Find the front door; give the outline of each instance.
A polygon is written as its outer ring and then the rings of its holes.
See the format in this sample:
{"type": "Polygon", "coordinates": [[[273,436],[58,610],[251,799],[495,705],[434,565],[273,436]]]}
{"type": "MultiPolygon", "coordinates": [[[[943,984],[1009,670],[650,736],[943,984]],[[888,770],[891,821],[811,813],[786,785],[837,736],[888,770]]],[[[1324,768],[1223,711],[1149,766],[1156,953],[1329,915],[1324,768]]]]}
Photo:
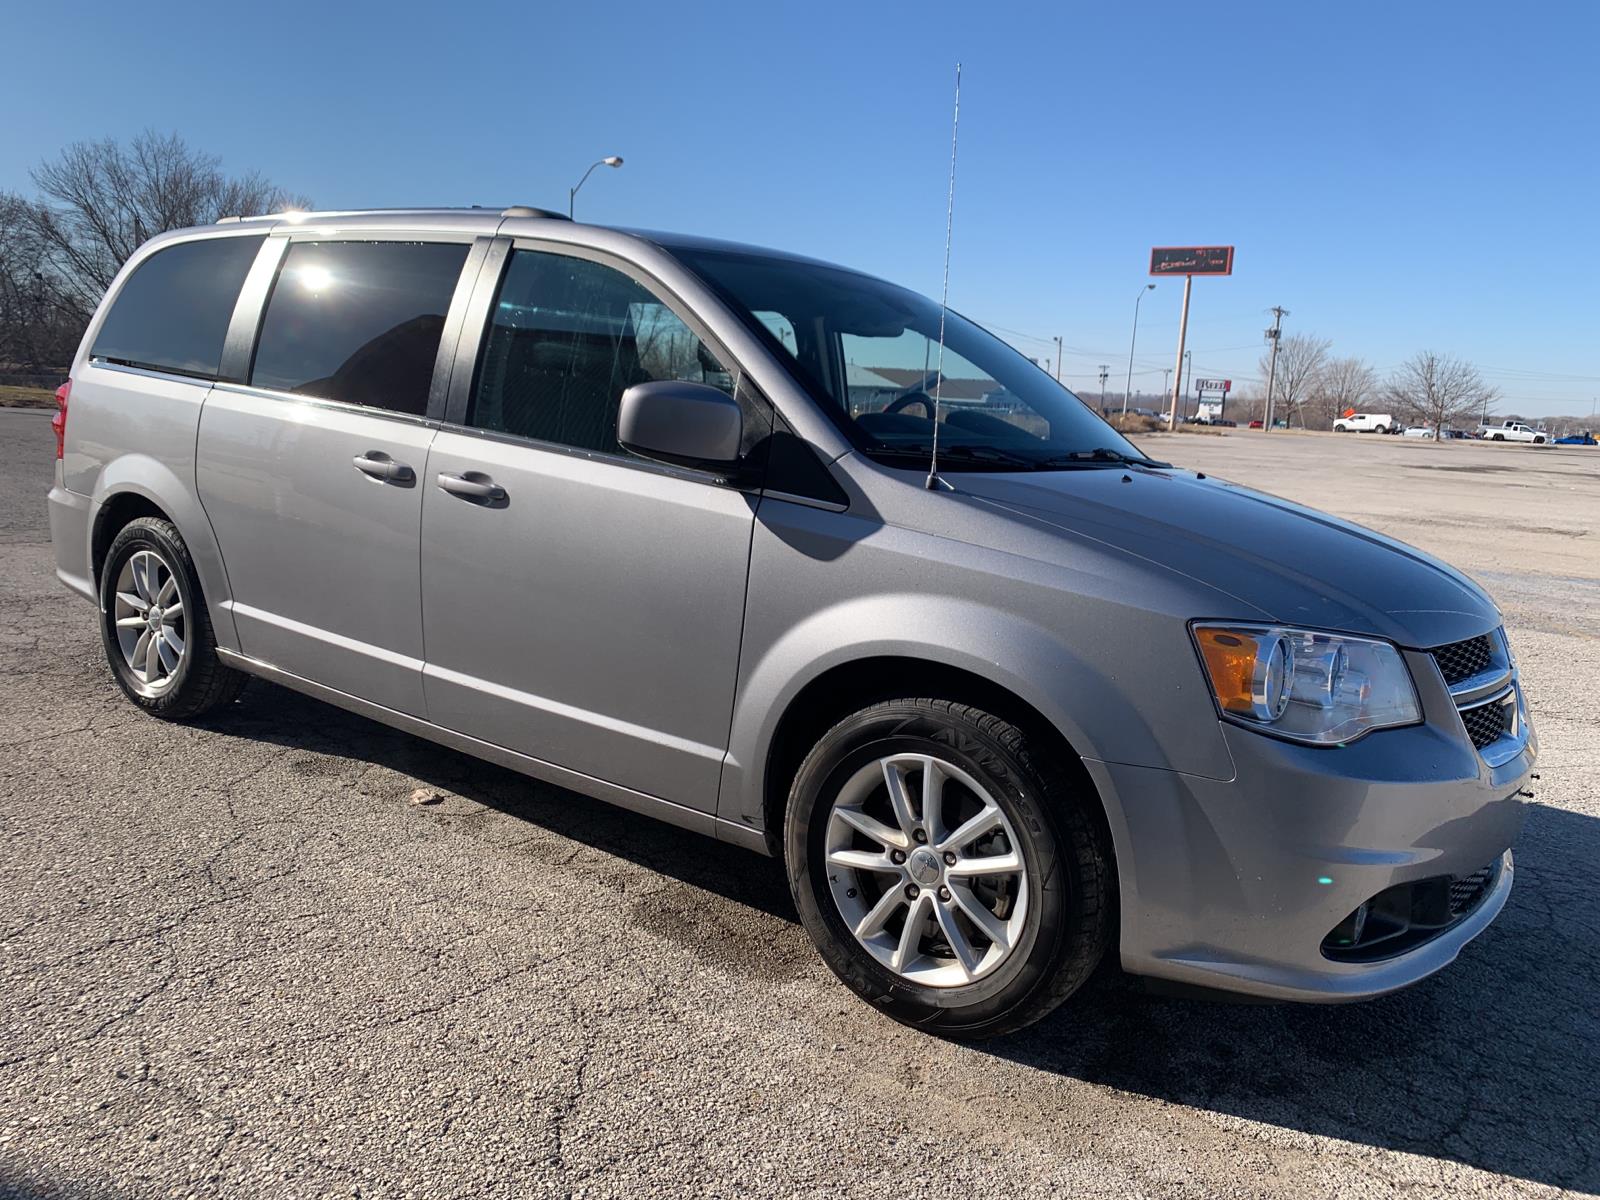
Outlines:
{"type": "Polygon", "coordinates": [[[297,240],[288,244],[267,302],[247,385],[218,385],[203,406],[198,439],[197,489],[220,545],[232,596],[230,603],[243,653],[290,673],[408,714],[424,716],[418,540],[427,452],[437,425],[427,411],[442,333],[470,248],[466,242],[297,240]]]}
{"type": "MultiPolygon", "coordinates": [[[[616,441],[618,400],[625,387],[650,379],[692,379],[750,399],[684,319],[629,273],[601,262],[543,251],[515,250],[506,265],[492,306],[464,424],[442,428],[431,447],[422,494],[422,588],[426,659],[424,682],[430,719],[448,728],[641,793],[712,812],[730,723],[756,495],[725,486],[710,475],[658,466],[628,455],[616,441]]],[[[759,440],[765,407],[749,402],[747,445],[759,440]]]]}

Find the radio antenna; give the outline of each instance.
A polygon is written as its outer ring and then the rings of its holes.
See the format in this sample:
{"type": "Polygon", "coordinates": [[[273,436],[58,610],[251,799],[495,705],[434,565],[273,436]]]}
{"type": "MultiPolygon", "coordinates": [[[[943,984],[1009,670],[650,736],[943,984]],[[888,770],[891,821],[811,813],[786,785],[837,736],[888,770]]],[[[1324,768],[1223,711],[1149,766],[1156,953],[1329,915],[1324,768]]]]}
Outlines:
{"type": "Polygon", "coordinates": [[[938,451],[943,375],[943,364],[953,220],[953,206],[956,172],[961,64],[957,62],[955,74],[954,108],[952,126],[952,148],[947,205],[947,221],[938,345],[933,413],[933,430],[929,472],[925,485],[928,490],[935,490],[943,482],[938,475],[938,451]]]}

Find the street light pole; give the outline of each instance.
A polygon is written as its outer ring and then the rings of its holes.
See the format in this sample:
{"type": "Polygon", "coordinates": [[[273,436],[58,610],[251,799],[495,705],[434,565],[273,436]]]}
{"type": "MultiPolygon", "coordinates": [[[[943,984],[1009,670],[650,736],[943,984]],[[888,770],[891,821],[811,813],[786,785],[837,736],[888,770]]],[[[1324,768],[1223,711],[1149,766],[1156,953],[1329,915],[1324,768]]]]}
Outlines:
{"type": "Polygon", "coordinates": [[[1061,377],[1061,368],[1063,344],[1063,339],[1058,335],[1054,340],[1057,351],[1055,369],[1055,379],[1059,384],[1061,377]]]}
{"type": "Polygon", "coordinates": [[[1105,386],[1108,375],[1109,367],[1105,364],[1100,364],[1099,369],[1100,399],[1100,408],[1102,413],[1104,413],[1105,407],[1105,386]]]}
{"type": "Polygon", "coordinates": [[[574,218],[575,198],[577,192],[587,180],[590,174],[597,166],[604,165],[614,168],[619,168],[624,164],[621,156],[612,155],[603,158],[591,164],[575,186],[569,189],[569,219],[574,218]]]}
{"type": "Polygon", "coordinates": [[[1147,292],[1154,289],[1156,285],[1152,283],[1144,286],[1137,295],[1133,323],[1132,335],[1130,341],[1130,354],[1123,406],[1123,414],[1126,415],[1131,393],[1131,379],[1136,341],[1139,310],[1142,300],[1147,292]]]}

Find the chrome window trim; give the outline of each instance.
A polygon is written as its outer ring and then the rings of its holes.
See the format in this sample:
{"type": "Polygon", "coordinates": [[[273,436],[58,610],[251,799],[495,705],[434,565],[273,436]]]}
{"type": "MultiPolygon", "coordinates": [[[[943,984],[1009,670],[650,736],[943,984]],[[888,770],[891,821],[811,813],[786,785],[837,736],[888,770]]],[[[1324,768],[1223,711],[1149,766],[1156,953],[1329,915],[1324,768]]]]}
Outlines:
{"type": "Polygon", "coordinates": [[[423,427],[437,428],[443,423],[429,414],[412,414],[376,407],[360,405],[328,398],[290,393],[227,381],[219,381],[214,385],[216,390],[245,396],[382,418],[423,427]]]}
{"type": "Polygon", "coordinates": [[[167,381],[184,383],[210,389],[216,384],[216,380],[212,375],[190,374],[157,368],[140,366],[116,361],[101,357],[90,356],[85,364],[99,370],[112,371],[167,381]]]}
{"type": "Polygon", "coordinates": [[[491,442],[590,461],[600,465],[619,467],[708,485],[752,495],[761,494],[759,482],[742,483],[710,471],[703,471],[661,463],[624,453],[615,454],[541,440],[497,430],[491,430],[447,420],[438,423],[439,430],[491,442]]]}

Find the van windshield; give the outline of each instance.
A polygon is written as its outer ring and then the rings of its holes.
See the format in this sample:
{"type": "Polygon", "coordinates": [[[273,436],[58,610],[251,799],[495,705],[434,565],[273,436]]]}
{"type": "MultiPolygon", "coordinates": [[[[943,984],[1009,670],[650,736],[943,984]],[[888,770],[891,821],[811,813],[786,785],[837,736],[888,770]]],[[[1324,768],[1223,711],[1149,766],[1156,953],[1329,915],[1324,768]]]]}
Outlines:
{"type": "Polygon", "coordinates": [[[1053,470],[1148,461],[1131,443],[1032,361],[970,321],[950,312],[946,317],[940,369],[940,305],[908,290],[844,269],[776,256],[681,245],[667,247],[722,297],[779,356],[861,451],[890,465],[927,468],[937,416],[940,470],[1053,470]]]}

